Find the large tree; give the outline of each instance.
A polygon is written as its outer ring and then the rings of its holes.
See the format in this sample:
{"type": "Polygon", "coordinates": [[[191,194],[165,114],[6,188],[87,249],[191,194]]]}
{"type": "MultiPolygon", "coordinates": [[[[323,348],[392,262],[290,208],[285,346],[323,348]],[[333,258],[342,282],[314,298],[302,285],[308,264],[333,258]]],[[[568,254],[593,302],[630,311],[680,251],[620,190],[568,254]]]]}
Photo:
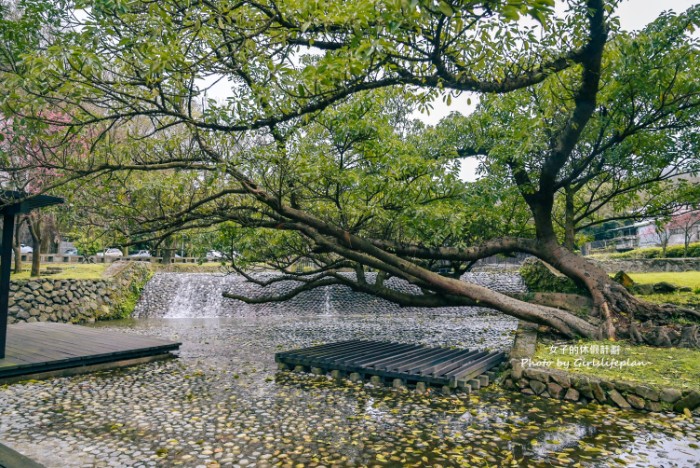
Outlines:
{"type": "Polygon", "coordinates": [[[572,1],[563,17],[552,16],[550,1],[456,2],[320,2],[304,4],[288,1],[195,3],[165,2],[86,2],[79,26],[40,53],[24,57],[15,74],[4,79],[12,91],[3,101],[7,109],[30,118],[49,105],[72,117],[67,133],[97,126],[100,131],[91,158],[55,163],[75,176],[125,171],[186,169],[217,180],[216,190],[143,227],[162,236],[201,223],[233,223],[265,233],[268,256],[287,274],[291,254],[314,259],[315,272],[290,275],[302,284],[292,293],[329,284],[341,284],[406,305],[482,304],[526,320],[550,326],[564,335],[594,337],[622,335],[659,344],[698,345],[698,326],[663,328],[675,313],[698,314],[640,302],[613,281],[600,268],[563,247],[553,220],[558,199],[569,184],[594,184],[606,171],[588,171],[613,165],[614,155],[634,155],[642,166],[650,162],[643,148],[617,153],[615,149],[656,130],[691,128],[697,103],[697,41],[687,34],[698,22],[699,8],[661,18],[637,36],[614,35],[613,7],[600,0],[572,1]],[[590,291],[595,306],[588,317],[523,301],[431,271],[433,261],[450,261],[457,272],[479,258],[522,251],[543,259],[590,291]],[[491,123],[497,131],[479,131],[477,123],[469,124],[460,144],[427,144],[422,138],[433,134],[408,123],[400,101],[422,105],[442,92],[447,100],[460,91],[513,95],[485,99],[477,121],[491,110],[511,116],[491,123]],[[197,150],[169,158],[160,153],[133,160],[99,149],[119,125],[145,115],[150,121],[132,135],[143,140],[178,125],[189,132],[197,150]],[[492,177],[468,186],[457,179],[455,158],[471,154],[486,156],[492,177]],[[225,103],[206,100],[202,79],[229,80],[232,95],[225,103]],[[423,295],[406,296],[383,286],[385,276],[400,277],[421,287],[423,295]],[[413,94],[373,93],[369,91],[401,85],[413,94]],[[542,26],[531,26],[515,21],[521,13],[536,18],[542,26]],[[608,96],[618,96],[620,109],[600,105],[608,96]],[[375,280],[365,276],[365,268],[380,270],[375,280]],[[339,269],[354,268],[356,276],[340,274],[339,269]],[[652,320],[654,326],[639,327],[640,320],[652,320]],[[477,223],[485,208],[486,226],[477,223]],[[494,193],[493,182],[508,195],[494,193]],[[636,79],[652,84],[636,88],[636,79]],[[537,95],[550,102],[537,104],[537,95]]]}

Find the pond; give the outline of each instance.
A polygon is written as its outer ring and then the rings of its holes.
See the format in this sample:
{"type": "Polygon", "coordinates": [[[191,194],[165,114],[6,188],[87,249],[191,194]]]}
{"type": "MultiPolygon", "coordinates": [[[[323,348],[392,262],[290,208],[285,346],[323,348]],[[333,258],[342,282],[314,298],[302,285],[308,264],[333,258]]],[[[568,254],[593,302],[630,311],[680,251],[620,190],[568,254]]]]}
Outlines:
{"type": "Polygon", "coordinates": [[[324,377],[277,371],[273,354],[279,350],[350,338],[379,339],[453,346],[504,348],[512,341],[513,321],[508,317],[481,309],[445,312],[394,311],[390,314],[342,313],[322,307],[314,310],[257,314],[243,312],[226,317],[194,318],[154,318],[97,324],[120,331],[183,341],[179,359],[87,375],[25,383],[0,388],[0,440],[49,467],[94,466],[487,466],[491,465],[570,466],[577,462],[584,466],[697,466],[700,461],[700,420],[673,414],[645,414],[589,404],[583,405],[525,396],[492,386],[471,395],[419,395],[347,382],[335,383],[324,377]]]}

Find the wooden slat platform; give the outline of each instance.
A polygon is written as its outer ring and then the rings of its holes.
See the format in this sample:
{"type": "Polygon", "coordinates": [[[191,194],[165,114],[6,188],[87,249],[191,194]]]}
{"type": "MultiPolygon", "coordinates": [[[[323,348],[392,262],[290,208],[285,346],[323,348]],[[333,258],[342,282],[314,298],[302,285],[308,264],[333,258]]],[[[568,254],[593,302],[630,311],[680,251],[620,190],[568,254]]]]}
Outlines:
{"type": "Polygon", "coordinates": [[[179,348],[182,344],[149,337],[132,335],[83,326],[57,323],[36,322],[8,325],[6,356],[0,360],[0,382],[9,379],[16,380],[18,376],[27,376],[65,369],[126,361],[134,361],[142,358],[165,355],[179,348]]]}
{"type": "Polygon", "coordinates": [[[321,369],[325,371],[336,370],[364,375],[373,375],[390,379],[400,379],[406,382],[419,382],[456,388],[461,386],[485,373],[505,360],[505,353],[498,351],[465,350],[427,347],[422,345],[356,340],[350,340],[278,353],[274,356],[277,362],[291,367],[300,366],[321,369]]]}

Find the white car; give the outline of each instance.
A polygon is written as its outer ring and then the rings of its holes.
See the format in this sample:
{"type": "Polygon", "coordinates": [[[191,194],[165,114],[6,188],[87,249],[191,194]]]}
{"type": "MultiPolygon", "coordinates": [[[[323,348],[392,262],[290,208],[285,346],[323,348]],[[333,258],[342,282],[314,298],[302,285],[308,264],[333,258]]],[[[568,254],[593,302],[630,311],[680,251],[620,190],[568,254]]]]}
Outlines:
{"type": "Polygon", "coordinates": [[[213,250],[211,250],[206,253],[206,259],[209,260],[218,260],[224,258],[223,254],[219,251],[213,250]]]}
{"type": "Polygon", "coordinates": [[[20,253],[22,254],[26,254],[33,253],[33,248],[24,244],[20,244],[20,253]]]}
{"type": "Polygon", "coordinates": [[[150,257],[152,256],[149,250],[141,250],[137,252],[137,253],[129,255],[129,257],[150,257]]]}
{"type": "Polygon", "coordinates": [[[98,257],[119,257],[123,256],[123,254],[121,250],[116,248],[110,248],[103,251],[105,252],[100,252],[95,255],[98,257]]]}

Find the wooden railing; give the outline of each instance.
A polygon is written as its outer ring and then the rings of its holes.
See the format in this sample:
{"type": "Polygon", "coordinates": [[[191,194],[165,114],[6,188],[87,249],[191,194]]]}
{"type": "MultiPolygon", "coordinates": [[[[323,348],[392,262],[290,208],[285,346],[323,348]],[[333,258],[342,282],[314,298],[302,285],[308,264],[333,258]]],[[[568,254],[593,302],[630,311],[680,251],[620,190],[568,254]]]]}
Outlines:
{"type": "MultiPolygon", "coordinates": [[[[134,257],[112,256],[95,256],[88,257],[95,263],[112,263],[116,261],[141,262],[158,263],[162,263],[162,257],[134,257]]],[[[48,263],[80,263],[82,256],[78,255],[50,254],[40,254],[41,264],[48,263]]],[[[194,257],[179,257],[175,258],[171,258],[171,263],[197,263],[200,258],[194,257]]],[[[32,258],[32,254],[21,254],[20,259],[24,262],[31,262],[32,258]]]]}

